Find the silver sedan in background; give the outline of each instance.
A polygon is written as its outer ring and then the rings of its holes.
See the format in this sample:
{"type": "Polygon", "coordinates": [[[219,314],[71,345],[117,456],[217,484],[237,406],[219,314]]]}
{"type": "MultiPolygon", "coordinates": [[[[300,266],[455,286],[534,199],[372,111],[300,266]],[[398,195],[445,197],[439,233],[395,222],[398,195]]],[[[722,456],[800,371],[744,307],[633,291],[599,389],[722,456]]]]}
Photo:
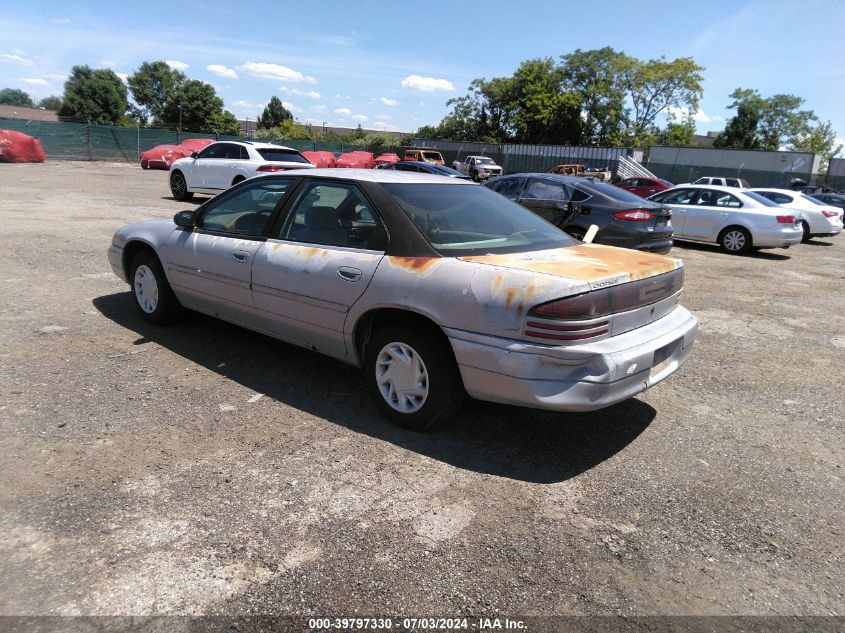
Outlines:
{"type": "Polygon", "coordinates": [[[733,254],[745,254],[753,249],[786,248],[801,243],[803,236],[802,219],[800,211],[785,209],[764,197],[747,190],[723,186],[683,185],[657,193],[647,199],[671,207],[673,212],[672,223],[674,230],[674,239],[718,244],[725,252],[733,254]]]}

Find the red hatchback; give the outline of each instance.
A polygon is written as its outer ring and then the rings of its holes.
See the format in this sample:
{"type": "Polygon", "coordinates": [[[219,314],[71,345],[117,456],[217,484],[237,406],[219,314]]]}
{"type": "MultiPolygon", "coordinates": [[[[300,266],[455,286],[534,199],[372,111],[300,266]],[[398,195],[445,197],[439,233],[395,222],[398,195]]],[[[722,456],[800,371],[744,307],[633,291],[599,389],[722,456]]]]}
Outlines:
{"type": "Polygon", "coordinates": [[[635,177],[622,180],[615,185],[641,197],[645,198],[659,192],[670,188],[675,185],[663,179],[651,178],[635,177]]]}

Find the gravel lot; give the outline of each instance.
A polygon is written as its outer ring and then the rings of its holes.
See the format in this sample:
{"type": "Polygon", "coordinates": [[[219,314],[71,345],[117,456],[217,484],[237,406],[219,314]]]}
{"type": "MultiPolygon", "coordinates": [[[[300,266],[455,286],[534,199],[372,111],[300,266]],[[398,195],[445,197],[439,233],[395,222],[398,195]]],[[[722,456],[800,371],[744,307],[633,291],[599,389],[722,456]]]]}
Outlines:
{"type": "Polygon", "coordinates": [[[466,404],[457,427],[426,436],[395,429],[380,418],[357,369],[197,314],[165,329],[146,325],[134,312],[127,286],[111,274],[105,254],[114,230],[128,221],[169,216],[187,205],[170,200],[165,173],[122,164],[50,162],[40,165],[0,165],[0,344],[0,615],[148,615],[152,614],[441,615],[843,615],[845,603],[843,452],[845,355],[845,236],[746,257],[725,256],[714,247],[683,245],[672,251],[688,265],[684,304],[702,320],[693,357],[680,373],[632,401],[592,414],[563,415],[475,402],[466,404]]]}

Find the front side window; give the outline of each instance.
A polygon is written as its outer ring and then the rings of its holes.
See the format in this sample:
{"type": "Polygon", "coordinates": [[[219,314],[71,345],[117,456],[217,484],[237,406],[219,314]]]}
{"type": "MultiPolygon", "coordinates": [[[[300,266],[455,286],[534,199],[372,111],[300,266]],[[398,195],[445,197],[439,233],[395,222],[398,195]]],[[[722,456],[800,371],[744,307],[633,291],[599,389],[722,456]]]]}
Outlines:
{"type": "Polygon", "coordinates": [[[530,179],[524,197],[528,199],[542,200],[558,202],[565,202],[569,200],[568,190],[562,184],[546,180],[530,179]]]}
{"type": "Polygon", "coordinates": [[[225,157],[225,144],[221,143],[216,143],[210,145],[204,149],[198,154],[197,158],[202,159],[219,159],[225,157]]]}
{"type": "Polygon", "coordinates": [[[369,250],[382,250],[386,248],[387,234],[381,222],[371,207],[369,202],[357,186],[339,183],[310,182],[290,213],[280,235],[281,239],[314,244],[355,248],[369,250]]]}
{"type": "Polygon", "coordinates": [[[525,178],[505,178],[491,181],[488,187],[499,194],[511,199],[518,197],[522,191],[525,182],[525,178]]]}
{"type": "Polygon", "coordinates": [[[416,226],[422,235],[437,252],[447,256],[476,255],[529,251],[574,245],[575,241],[560,230],[525,208],[484,187],[457,184],[413,183],[385,183],[381,185],[416,226]]]}
{"type": "Polygon", "coordinates": [[[295,184],[294,180],[275,180],[269,181],[265,180],[248,185],[233,191],[222,194],[210,202],[201,216],[198,226],[204,230],[256,237],[261,236],[276,207],[295,184]]]}
{"type": "Polygon", "coordinates": [[[690,204],[696,193],[696,189],[682,189],[680,190],[670,191],[652,198],[664,204],[685,205],[690,204]]]}

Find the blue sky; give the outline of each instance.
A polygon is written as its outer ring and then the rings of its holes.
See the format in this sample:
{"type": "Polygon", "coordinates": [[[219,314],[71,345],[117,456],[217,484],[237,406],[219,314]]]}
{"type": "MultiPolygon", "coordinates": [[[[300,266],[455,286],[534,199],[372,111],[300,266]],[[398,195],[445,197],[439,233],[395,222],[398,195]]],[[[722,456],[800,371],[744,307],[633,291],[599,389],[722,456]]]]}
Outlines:
{"type": "Polygon", "coordinates": [[[845,133],[845,0],[751,0],[617,2],[476,0],[472,2],[351,1],[347,0],[247,3],[188,0],[164,2],[61,2],[4,0],[0,18],[0,87],[22,88],[36,99],[60,92],[72,64],[108,67],[125,76],[134,72],[143,61],[165,59],[191,77],[211,83],[236,116],[255,118],[272,95],[282,98],[300,121],[410,132],[425,124],[436,124],[448,111],[446,100],[464,94],[471,79],[511,75],[522,60],[609,46],[641,59],[689,56],[705,68],[704,96],[696,117],[699,132],[722,129],[730,116],[728,95],[737,87],[756,88],[765,96],[780,93],[800,95],[822,120],[830,120],[841,139],[845,133]]]}

